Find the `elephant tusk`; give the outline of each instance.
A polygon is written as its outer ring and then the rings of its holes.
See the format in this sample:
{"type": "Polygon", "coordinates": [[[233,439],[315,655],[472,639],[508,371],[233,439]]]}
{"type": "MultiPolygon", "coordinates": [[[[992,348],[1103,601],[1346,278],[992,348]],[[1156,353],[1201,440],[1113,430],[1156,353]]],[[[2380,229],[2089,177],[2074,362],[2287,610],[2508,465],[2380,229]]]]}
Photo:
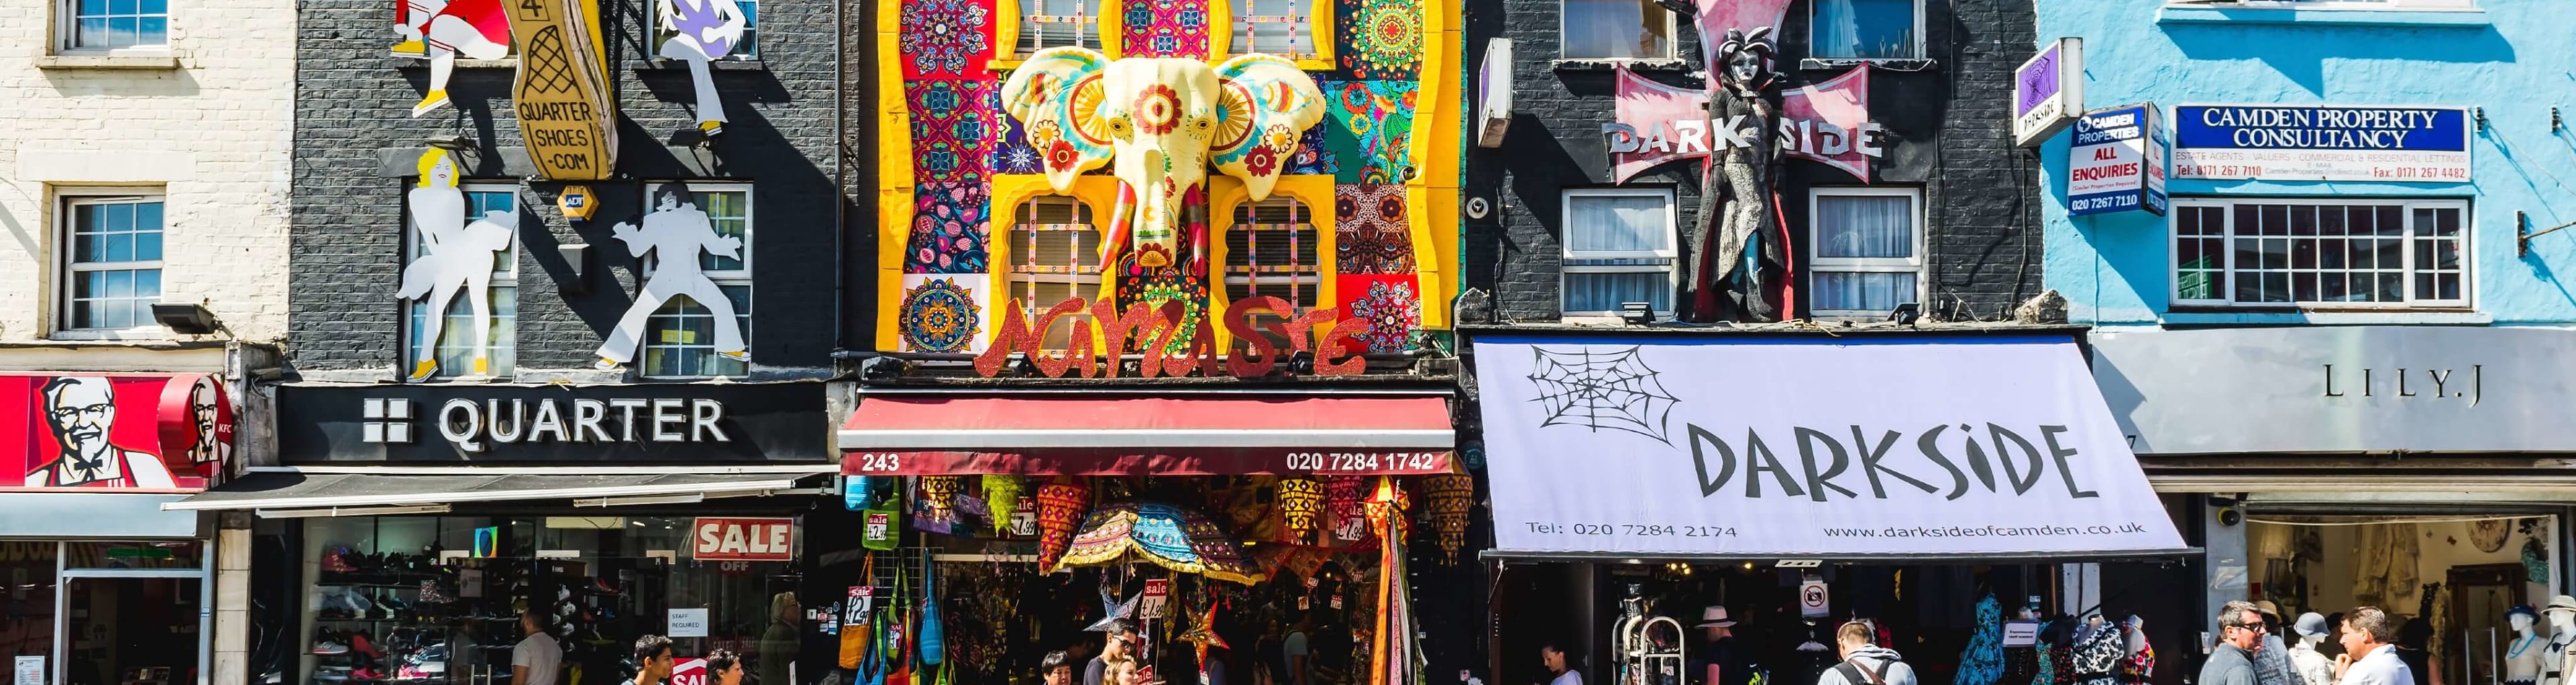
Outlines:
{"type": "Polygon", "coordinates": [[[1121,179],[1118,183],[1118,192],[1108,226],[1109,230],[1100,244],[1103,272],[1114,267],[1118,255],[1130,242],[1132,234],[1131,222],[1137,202],[1135,188],[1121,179]]]}
{"type": "Polygon", "coordinates": [[[1183,209],[1183,216],[1193,217],[1186,229],[1191,246],[1191,263],[1196,276],[1204,278],[1207,273],[1207,223],[1203,212],[1187,212],[1189,208],[1205,207],[1205,185],[1192,185],[1184,196],[1183,209]]]}

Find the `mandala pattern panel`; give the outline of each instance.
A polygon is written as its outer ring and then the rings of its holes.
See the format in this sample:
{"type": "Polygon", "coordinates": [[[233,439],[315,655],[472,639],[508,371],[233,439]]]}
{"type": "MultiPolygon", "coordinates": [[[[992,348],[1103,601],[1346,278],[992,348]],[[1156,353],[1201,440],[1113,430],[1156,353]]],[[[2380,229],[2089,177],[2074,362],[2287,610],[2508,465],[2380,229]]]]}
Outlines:
{"type": "Polygon", "coordinates": [[[916,181],[923,183],[982,183],[988,179],[997,134],[996,123],[1003,118],[996,108],[998,85],[992,80],[918,80],[904,83],[911,118],[916,181]]]}
{"type": "Polygon", "coordinates": [[[1337,0],[1336,5],[1336,31],[1342,47],[1337,51],[1339,66],[1357,78],[1405,81],[1417,79],[1421,64],[1424,42],[1420,0],[1337,0]]]}
{"type": "Polygon", "coordinates": [[[898,41],[904,79],[978,77],[993,54],[993,34],[994,0],[901,0],[898,41]]]}
{"type": "Polygon", "coordinates": [[[1340,273],[1398,275],[1416,273],[1404,187],[1400,185],[1337,185],[1335,198],[1336,262],[1340,273]]]}
{"type": "Polygon", "coordinates": [[[1043,173],[1038,153],[1026,142],[1023,125],[1010,116],[997,114],[1004,111],[1001,107],[999,89],[995,88],[988,92],[989,109],[997,113],[994,119],[996,133],[987,168],[997,174],[1011,174],[1034,175],[1043,173]]]}
{"type": "Polygon", "coordinates": [[[1336,126],[1328,137],[1328,146],[1338,158],[1337,180],[1343,183],[1385,184],[1401,183],[1411,166],[1408,149],[1418,84],[1411,82],[1375,81],[1341,81],[1326,84],[1325,93],[1330,103],[1328,121],[1336,126]]]}
{"type": "Polygon", "coordinates": [[[905,274],[967,274],[988,272],[989,207],[991,198],[988,187],[980,183],[937,183],[923,182],[916,187],[916,212],[906,245],[905,274]]]}
{"type": "Polygon", "coordinates": [[[905,292],[900,305],[900,332],[904,351],[938,353],[980,352],[983,347],[984,313],[990,309],[978,286],[986,279],[983,274],[955,275],[911,274],[904,278],[905,292]]]}
{"type": "Polygon", "coordinates": [[[1392,353],[1406,351],[1411,331],[1420,327],[1422,304],[1416,276],[1408,275],[1342,275],[1337,279],[1338,304],[1346,316],[1370,321],[1370,330],[1357,338],[1369,353],[1392,353]]]}
{"type": "Polygon", "coordinates": [[[1208,56],[1210,21],[1207,0],[1129,0],[1125,5],[1123,42],[1126,57],[1168,57],[1204,59],[1208,56]]]}

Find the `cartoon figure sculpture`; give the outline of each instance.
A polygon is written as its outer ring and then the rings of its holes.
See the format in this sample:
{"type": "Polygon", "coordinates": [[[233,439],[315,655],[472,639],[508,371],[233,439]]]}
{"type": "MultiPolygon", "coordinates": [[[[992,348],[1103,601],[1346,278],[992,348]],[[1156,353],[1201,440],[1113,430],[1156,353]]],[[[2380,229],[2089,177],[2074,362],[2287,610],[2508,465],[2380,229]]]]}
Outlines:
{"type": "Polygon", "coordinates": [[[642,218],[641,230],[623,221],[612,227],[612,236],[626,243],[631,255],[640,259],[652,252],[655,266],[635,300],[598,351],[597,369],[609,370],[632,361],[648,318],[671,297],[684,295],[711,311],[716,353],[739,360],[748,360],[748,353],[731,300],[701,271],[699,252],[740,259],[741,239],[718,235],[706,213],[695,206],[692,194],[683,183],[662,184],[654,193],[656,209],[642,218]]]}
{"type": "Polygon", "coordinates": [[[472,317],[473,375],[489,373],[489,348],[492,317],[489,289],[495,254],[509,248],[516,231],[516,214],[493,210],[468,224],[464,194],[457,188],[458,174],[453,158],[443,151],[433,150],[419,158],[419,185],[407,193],[411,219],[422,240],[423,251],[404,269],[399,298],[427,302],[420,342],[408,380],[415,382],[429,379],[437,370],[437,349],[450,303],[460,292],[466,296],[472,317]]]}
{"type": "Polygon", "coordinates": [[[1740,120],[1739,132],[1750,146],[1728,146],[1708,163],[1699,221],[1692,225],[1684,241],[1683,258],[1687,271],[1679,304],[1690,321],[1769,321],[1778,318],[1777,304],[1768,300],[1768,283],[1785,262],[1780,245],[1763,231],[1773,223],[1773,187],[1782,158],[1775,129],[1780,107],[1776,75],[1770,61],[1775,51],[1768,26],[1746,32],[1729,30],[1717,51],[1718,88],[1711,109],[1712,126],[1740,120]]]}
{"type": "Polygon", "coordinates": [[[1186,207],[1205,203],[1204,182],[1208,166],[1243,180],[1252,201],[1266,199],[1299,145],[1301,134],[1324,117],[1322,91],[1292,61],[1269,55],[1242,55],[1213,66],[1193,59],[1133,58],[1111,61],[1096,52],[1076,46],[1040,50],[1016,70],[1000,91],[1003,106],[1024,126],[1028,143],[1042,155],[1042,170],[1057,193],[1069,192],[1078,173],[1109,164],[1120,185],[1108,230],[1101,243],[1104,264],[1119,264],[1118,254],[1132,249],[1137,267],[1159,268],[1181,264],[1180,246],[1188,246],[1186,271],[1197,278],[1206,276],[1206,226],[1193,222],[1184,236],[1176,226],[1186,207]]]}
{"type": "Polygon", "coordinates": [[[709,61],[726,57],[741,38],[748,22],[735,0],[658,0],[658,14],[662,28],[675,34],[659,47],[659,57],[682,60],[688,64],[695,88],[696,110],[700,130],[709,136],[719,135],[727,120],[710,74],[709,61]]]}
{"type": "Polygon", "coordinates": [[[175,479],[160,458],[148,452],[124,449],[110,442],[117,412],[111,381],[97,377],[57,377],[40,388],[48,424],[61,452],[54,461],[39,467],[25,478],[30,487],[78,487],[85,486],[163,488],[175,487],[175,479]]]}
{"type": "Polygon", "coordinates": [[[410,111],[415,118],[450,103],[446,90],[458,53],[479,60],[500,59],[508,55],[511,39],[508,23],[500,0],[403,0],[404,4],[395,31],[406,40],[391,48],[396,55],[425,56],[430,60],[428,91],[410,111]]]}

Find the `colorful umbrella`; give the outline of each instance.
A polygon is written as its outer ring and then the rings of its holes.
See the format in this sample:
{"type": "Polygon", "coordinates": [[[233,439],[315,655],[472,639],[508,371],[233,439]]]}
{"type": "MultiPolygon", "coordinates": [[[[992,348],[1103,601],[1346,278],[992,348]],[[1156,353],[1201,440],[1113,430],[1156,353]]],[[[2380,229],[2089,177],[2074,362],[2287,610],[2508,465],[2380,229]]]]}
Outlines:
{"type": "Polygon", "coordinates": [[[1124,503],[1099,508],[1090,515],[1059,562],[1064,566],[1107,565],[1137,557],[1176,572],[1199,574],[1209,578],[1248,585],[1260,582],[1266,575],[1248,566],[1240,549],[1213,521],[1195,511],[1161,503],[1124,503]]]}

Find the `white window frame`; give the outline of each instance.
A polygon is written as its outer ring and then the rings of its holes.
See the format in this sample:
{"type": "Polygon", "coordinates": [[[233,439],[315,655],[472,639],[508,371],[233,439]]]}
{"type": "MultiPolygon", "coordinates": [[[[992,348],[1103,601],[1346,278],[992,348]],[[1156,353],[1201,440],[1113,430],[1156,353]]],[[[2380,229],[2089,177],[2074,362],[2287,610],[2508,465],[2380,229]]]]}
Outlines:
{"type": "MultiPolygon", "coordinates": [[[[1073,195],[1040,194],[1023,199],[1009,208],[1009,223],[996,224],[992,233],[1002,240],[1013,241],[1023,225],[1047,227],[1035,230],[1100,233],[1097,223],[1101,220],[1088,203],[1073,195]],[[1021,224],[1020,217],[1027,208],[1042,202],[1062,202],[1072,207],[1073,222],[1064,224],[1021,224]]],[[[1079,262],[1085,256],[1098,261],[1099,253],[1095,250],[1080,250],[1080,238],[1077,234],[1075,245],[1077,253],[1076,273],[1033,272],[1024,270],[1029,265],[1024,261],[992,266],[1004,273],[1004,292],[1000,302],[1020,302],[1024,304],[1023,314],[1032,327],[1049,308],[1022,299],[1020,295],[1035,284],[1070,284],[1074,298],[1087,298],[1100,287],[1111,264],[1104,262],[1088,273],[1082,272],[1079,262]]],[[[1087,309],[1058,318],[1068,326],[1074,321],[1084,321],[1093,318],[1087,309]]],[[[1029,254],[1020,243],[1014,242],[1009,245],[1012,257],[1024,260],[1029,254]]],[[[1049,331],[1035,330],[1042,348],[1049,331]]],[[[1047,349],[1048,352],[1060,352],[1064,349],[1047,349]]],[[[1076,342],[1068,337],[1068,347],[1076,342]]]]}
{"type": "MultiPolygon", "coordinates": [[[[168,568],[121,569],[74,567],[68,566],[68,541],[54,541],[56,566],[54,598],[54,638],[46,669],[54,683],[67,683],[70,644],[69,585],[75,579],[164,578],[178,580],[197,579],[199,587],[201,608],[210,608],[217,602],[214,575],[207,571],[215,565],[215,541],[211,539],[185,539],[200,544],[199,567],[186,569],[168,568]]],[[[213,633],[213,611],[202,611],[199,617],[197,670],[201,675],[212,662],[213,633]]],[[[107,540],[117,542],[174,542],[179,540],[143,538],[107,540]]],[[[211,679],[201,676],[195,683],[202,685],[211,679]]]]}
{"type": "MultiPolygon", "coordinates": [[[[1913,273],[1916,277],[1914,302],[1919,304],[1926,299],[1928,290],[1926,210],[1923,189],[1914,187],[1812,187],[1808,199],[1808,225],[1806,233],[1807,277],[1811,293],[1816,275],[1822,273],[1913,273]],[[1822,199],[1828,197],[1907,197],[1911,208],[1911,258],[1870,257],[1824,257],[1816,244],[1821,232],[1816,225],[1822,199]]],[[[1823,309],[1811,309],[1811,316],[1818,318],[1858,318],[1881,319],[1890,315],[1888,311],[1823,309]]]]}
{"type": "MultiPolygon", "coordinates": [[[[752,5],[746,12],[745,41],[738,41],[731,52],[726,56],[713,60],[720,62],[755,62],[760,60],[759,50],[760,44],[759,5],[763,0],[736,0],[737,3],[752,5]],[[747,55],[742,48],[747,44],[752,51],[747,55]]],[[[653,0],[646,0],[647,25],[652,29],[651,37],[654,42],[647,47],[653,58],[660,59],[660,48],[670,36],[662,27],[661,19],[658,15],[660,3],[653,0]]],[[[514,45],[511,54],[516,55],[514,45]]]]}
{"type": "Polygon", "coordinates": [[[2477,7],[2475,0],[2167,0],[2168,7],[2224,7],[2309,10],[2371,11],[2471,10],[2477,7]]]}
{"type": "Polygon", "coordinates": [[[1807,43],[1810,58],[1832,61],[1856,61],[1885,62],[1928,59],[1926,4],[1924,0],[1911,0],[1914,25],[1911,34],[1910,56],[1886,58],[1842,57],[1829,57],[1815,54],[1817,24],[1815,20],[1816,0],[1809,0],[1806,4],[1809,10],[1807,43]]]}
{"type": "Polygon", "coordinates": [[[2168,251],[2162,267],[2167,277],[2169,308],[2251,310],[2460,310],[2474,307],[2478,271],[2475,265],[2475,216],[2471,204],[2465,199],[2435,199],[2330,197],[2232,197],[2174,198],[2165,221],[2168,251]],[[2404,233],[2399,235],[2402,285],[2411,297],[2395,302],[2299,301],[2277,302],[2235,302],[2235,205],[2264,204],[2335,206],[2366,206],[2397,205],[2407,226],[2404,233]],[[2414,210],[2419,209],[2454,209],[2460,212],[2459,246],[2460,298],[2450,300],[2413,298],[2416,277],[2414,210]],[[2182,299],[2180,290],[2182,279],[2175,259],[2180,253],[2179,223],[2182,208],[2218,208],[2226,226],[2220,237],[2223,260],[2217,267],[2219,277],[2211,290],[2222,297],[2210,299],[2182,299]]]}
{"type": "Polygon", "coordinates": [[[155,320],[124,328],[77,328],[73,315],[75,277],[79,273],[96,269],[82,269],[74,252],[77,245],[74,207],[86,204],[160,202],[163,210],[163,260],[116,262],[115,270],[152,269],[161,272],[163,294],[167,294],[169,287],[167,261],[171,223],[166,189],[158,186],[129,186],[125,187],[81,187],[56,189],[53,206],[55,213],[53,236],[58,240],[52,262],[56,267],[51,291],[54,295],[52,338],[66,340],[150,340],[169,339],[172,334],[155,320]]]}
{"type": "MultiPolygon", "coordinates": [[[[746,308],[756,308],[758,295],[754,286],[754,247],[758,232],[756,195],[753,183],[677,180],[693,193],[710,192],[741,192],[744,198],[744,229],[741,239],[739,269],[703,272],[719,288],[738,286],[747,289],[746,308]]],[[[635,365],[637,377],[653,380],[698,380],[745,377],[751,370],[750,361],[744,360],[744,376],[714,375],[658,375],[649,373],[649,352],[659,339],[653,318],[648,317],[643,340],[638,341],[635,365]]],[[[758,318],[752,311],[737,311],[736,316],[743,319],[741,332],[747,347],[753,339],[753,324],[758,318]]],[[[653,212],[654,190],[671,181],[653,181],[643,184],[648,191],[643,198],[642,212],[653,212]]],[[[658,250],[649,258],[657,263],[663,257],[658,250]]],[[[647,265],[645,273],[648,280],[652,265],[647,265]]]]}
{"type": "Polygon", "coordinates": [[[165,3],[161,16],[164,22],[163,43],[116,48],[78,47],[78,5],[81,0],[46,0],[52,9],[54,35],[50,45],[55,55],[76,56],[162,56],[172,54],[171,38],[175,31],[169,4],[165,3]]]}
{"type": "Polygon", "coordinates": [[[1263,27],[1274,25],[1285,26],[1290,35],[1304,34],[1308,42],[1304,52],[1270,52],[1266,53],[1294,60],[1317,60],[1323,58],[1326,43],[1335,37],[1315,31],[1314,4],[1309,0],[1282,0],[1293,9],[1292,14],[1284,15],[1257,14],[1252,12],[1257,0],[1218,0],[1228,3],[1229,17],[1227,53],[1226,57],[1256,53],[1256,47],[1250,38],[1264,35],[1263,27]],[[1239,28],[1246,33],[1246,39],[1238,42],[1231,36],[1239,28]]]}
{"type": "MultiPolygon", "coordinates": [[[[398,351],[402,376],[408,378],[412,361],[413,329],[412,310],[417,305],[429,316],[446,316],[445,312],[427,312],[425,303],[404,302],[399,322],[398,351]]],[[[459,193],[470,197],[474,193],[505,193],[511,195],[513,213],[525,215],[525,198],[518,196],[519,184],[515,182],[461,180],[456,187],[459,193]]],[[[403,208],[400,241],[401,257],[405,266],[421,256],[413,251],[417,227],[407,206],[403,208]]],[[[507,271],[493,271],[486,289],[512,288],[515,312],[520,259],[510,259],[507,271]]],[[[511,366],[490,368],[489,375],[498,377],[514,374],[516,357],[515,314],[506,325],[498,319],[496,301],[495,326],[513,326],[511,366]]],[[[474,375],[470,369],[450,369],[442,364],[437,375],[430,378],[430,382],[454,380],[474,375]]],[[[524,247],[517,231],[512,231],[510,253],[516,257],[524,247]]],[[[437,356],[437,340],[420,341],[430,347],[433,359],[437,356]]],[[[466,218],[469,222],[481,216],[470,211],[466,218]]]]}
{"type": "Polygon", "coordinates": [[[1575,56],[1566,54],[1566,18],[1571,13],[1566,10],[1565,0],[1557,0],[1559,19],[1558,43],[1560,60],[1596,62],[1637,62],[1670,60],[1679,59],[1678,19],[1676,13],[1659,5],[1654,6],[1655,11],[1660,12],[1665,21],[1666,49],[1663,55],[1630,58],[1575,56]]]}
{"type": "Polygon", "coordinates": [[[1668,308],[1654,311],[1657,317],[1674,317],[1680,304],[1678,291],[1682,269],[1679,247],[1677,193],[1671,187],[1615,187],[1611,188],[1566,188],[1561,191],[1560,223],[1567,236],[1560,243],[1560,257],[1558,305],[1561,316],[1619,316],[1619,311],[1588,311],[1564,309],[1568,273],[1665,273],[1667,289],[1673,290],[1668,308]],[[1616,251],[1579,251],[1571,247],[1574,228],[1573,206],[1577,197],[1639,197],[1643,196],[1661,197],[1666,203],[1666,248],[1661,250],[1616,251]],[[1565,262],[1578,259],[1666,259],[1666,265],[1573,265],[1565,262]]]}
{"type": "Polygon", "coordinates": [[[1104,16],[1118,7],[1118,0],[1068,0],[1074,3],[1077,12],[1067,15],[1048,15],[1042,13],[1048,0],[998,0],[1018,4],[1018,16],[1011,46],[997,46],[994,61],[1015,62],[1028,59],[1037,52],[1056,47],[1077,46],[1104,52],[1108,44],[1104,16]],[[1045,41],[1056,32],[1033,30],[1041,25],[1051,28],[1069,26],[1080,27],[1069,43],[1050,43],[1045,41]],[[1033,37],[1037,44],[1027,52],[1020,51],[1019,42],[1033,37]]]}

